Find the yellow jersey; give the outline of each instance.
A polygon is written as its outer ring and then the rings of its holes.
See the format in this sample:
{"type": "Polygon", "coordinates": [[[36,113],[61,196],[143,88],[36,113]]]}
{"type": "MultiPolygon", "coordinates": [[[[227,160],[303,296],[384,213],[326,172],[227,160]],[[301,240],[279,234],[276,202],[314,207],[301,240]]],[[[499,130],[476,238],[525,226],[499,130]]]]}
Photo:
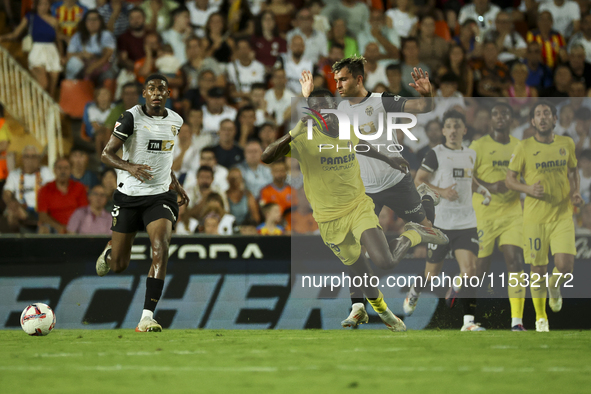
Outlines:
{"type": "Polygon", "coordinates": [[[311,205],[314,219],[319,223],[328,222],[341,218],[355,209],[366,197],[359,166],[354,148],[359,142],[358,136],[351,132],[351,140],[342,140],[324,133],[318,127],[314,126],[312,139],[308,139],[304,124],[300,121],[290,133],[297,136],[290,143],[290,152],[286,155],[296,158],[300,164],[303,177],[305,194],[311,205]],[[333,145],[332,149],[324,148],[328,145],[333,145]],[[321,152],[320,145],[324,146],[321,152]]]}
{"type": "Polygon", "coordinates": [[[531,137],[518,143],[513,154],[509,165],[509,169],[522,175],[527,185],[532,185],[539,181],[544,188],[543,198],[539,199],[527,196],[524,205],[524,220],[530,223],[547,223],[565,219],[570,219],[573,213],[573,207],[570,200],[570,185],[568,174],[568,168],[576,168],[577,164],[574,141],[569,137],[555,135],[552,143],[542,143],[531,137]]]}
{"type": "MultiPolygon", "coordinates": [[[[495,141],[489,134],[471,143],[470,148],[476,151],[476,161],[474,167],[473,174],[476,178],[488,183],[494,183],[506,180],[507,170],[511,157],[520,140],[510,135],[510,140],[506,145],[495,141]]],[[[493,220],[497,218],[501,215],[505,217],[522,215],[522,209],[519,196],[519,192],[511,190],[504,193],[493,193],[489,206],[481,204],[484,198],[480,193],[473,193],[472,202],[478,220],[493,220]]]]}

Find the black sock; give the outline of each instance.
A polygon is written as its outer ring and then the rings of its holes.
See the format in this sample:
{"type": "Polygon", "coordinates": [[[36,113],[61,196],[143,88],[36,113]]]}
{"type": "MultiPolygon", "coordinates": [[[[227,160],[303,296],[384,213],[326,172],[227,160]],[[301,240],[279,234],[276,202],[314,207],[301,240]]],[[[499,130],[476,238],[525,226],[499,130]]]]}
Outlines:
{"type": "Polygon", "coordinates": [[[365,304],[365,298],[362,289],[358,287],[354,287],[352,286],[350,287],[350,291],[351,303],[353,304],[357,303],[361,303],[365,304]]]}
{"type": "Polygon", "coordinates": [[[475,316],[476,306],[476,288],[466,287],[461,289],[462,297],[463,309],[464,315],[470,315],[475,316]]]}
{"type": "Polygon", "coordinates": [[[146,288],[144,308],[153,312],[154,312],[157,304],[162,294],[164,280],[160,279],[152,278],[148,277],[146,281],[146,288]]]}
{"type": "Polygon", "coordinates": [[[417,293],[419,293],[423,291],[429,287],[429,284],[426,279],[424,273],[421,273],[417,275],[422,279],[417,279],[414,284],[414,288],[417,293]]]}
{"type": "Polygon", "coordinates": [[[435,213],[435,208],[433,199],[428,195],[424,195],[422,198],[422,203],[423,207],[425,210],[427,219],[433,223],[434,223],[435,213]]]}

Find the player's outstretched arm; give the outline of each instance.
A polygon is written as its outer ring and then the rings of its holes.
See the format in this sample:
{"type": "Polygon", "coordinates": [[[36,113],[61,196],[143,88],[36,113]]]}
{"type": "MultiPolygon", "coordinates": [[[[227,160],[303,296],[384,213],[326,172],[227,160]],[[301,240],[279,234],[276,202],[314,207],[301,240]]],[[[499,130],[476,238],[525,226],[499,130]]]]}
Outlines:
{"type": "Polygon", "coordinates": [[[532,185],[528,185],[521,182],[518,178],[519,173],[508,169],[505,183],[508,189],[517,191],[528,195],[534,198],[542,198],[544,194],[544,188],[539,181],[532,185]]]}
{"type": "Polygon", "coordinates": [[[409,173],[410,165],[404,158],[400,157],[390,157],[385,155],[377,150],[369,143],[363,140],[359,140],[358,147],[368,147],[367,151],[358,150],[357,153],[366,156],[380,160],[387,163],[393,168],[400,171],[405,174],[409,173]]]}
{"type": "Polygon", "coordinates": [[[122,148],[124,141],[112,134],[101,155],[101,161],[108,166],[118,169],[128,171],[133,176],[142,182],[153,179],[152,175],[148,171],[152,170],[150,166],[130,163],[120,158],[116,153],[122,148]]]}
{"type": "Polygon", "coordinates": [[[432,111],[434,107],[433,92],[432,86],[430,82],[428,72],[424,72],[421,68],[415,68],[411,75],[415,83],[408,84],[417,91],[422,97],[415,99],[410,99],[404,103],[404,111],[415,114],[422,113],[426,113],[432,111]]]}

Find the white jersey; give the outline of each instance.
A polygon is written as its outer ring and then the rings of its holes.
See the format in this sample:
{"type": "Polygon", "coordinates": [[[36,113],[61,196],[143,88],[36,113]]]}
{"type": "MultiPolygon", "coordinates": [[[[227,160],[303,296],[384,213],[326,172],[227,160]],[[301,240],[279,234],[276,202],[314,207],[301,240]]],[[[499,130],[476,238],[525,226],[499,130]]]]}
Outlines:
{"type": "Polygon", "coordinates": [[[167,109],[163,117],[154,117],[147,115],[143,106],[137,105],[123,113],[115,125],[113,135],[124,141],[122,159],[134,164],[142,164],[150,166],[153,179],[141,182],[126,171],[117,169],[117,189],[122,193],[129,196],[141,196],[161,194],[167,192],[171,183],[171,171],[173,160],[174,139],[183,123],[182,118],[176,112],[167,109]]]}
{"type": "MultiPolygon", "coordinates": [[[[364,100],[356,104],[352,104],[348,101],[344,100],[339,103],[338,110],[342,111],[348,114],[352,125],[353,125],[353,114],[357,114],[359,122],[359,129],[362,134],[370,135],[376,133],[380,123],[379,118],[382,117],[383,131],[380,137],[376,140],[368,141],[382,153],[391,157],[401,157],[401,153],[388,151],[387,147],[394,144],[398,144],[396,133],[393,133],[393,140],[387,140],[385,112],[403,112],[404,106],[406,99],[399,96],[392,95],[388,93],[370,93],[364,100]]],[[[405,174],[393,168],[383,161],[358,154],[357,159],[359,163],[362,179],[367,193],[376,193],[389,188],[397,184],[404,178],[405,174]]],[[[391,148],[393,151],[398,149],[391,148]]]]}
{"type": "Polygon", "coordinates": [[[424,158],[421,168],[432,174],[431,184],[440,188],[446,188],[456,183],[455,189],[459,196],[458,200],[450,201],[442,197],[440,202],[435,208],[435,219],[434,226],[446,230],[459,230],[477,227],[476,215],[472,205],[472,177],[476,155],[476,151],[464,147],[459,150],[454,150],[442,145],[437,145],[424,158]]]}

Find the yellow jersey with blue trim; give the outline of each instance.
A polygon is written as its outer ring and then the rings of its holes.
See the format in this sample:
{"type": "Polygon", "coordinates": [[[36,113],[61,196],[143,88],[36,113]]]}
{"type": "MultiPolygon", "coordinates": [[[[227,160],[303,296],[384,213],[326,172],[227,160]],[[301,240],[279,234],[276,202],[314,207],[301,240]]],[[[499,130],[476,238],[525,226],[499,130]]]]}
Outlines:
{"type": "Polygon", "coordinates": [[[568,169],[577,167],[577,161],[575,153],[575,144],[572,138],[564,136],[556,135],[551,143],[542,143],[531,137],[518,143],[513,154],[508,169],[522,175],[527,185],[533,185],[539,181],[544,189],[543,197],[539,199],[527,195],[524,204],[524,220],[530,223],[548,223],[572,217],[573,209],[570,199],[570,184],[568,176],[568,169]]]}
{"type": "Polygon", "coordinates": [[[341,140],[337,137],[332,136],[315,126],[312,130],[312,138],[308,139],[305,125],[300,121],[289,134],[297,136],[290,143],[290,152],[286,155],[297,159],[300,164],[304,182],[304,190],[313,210],[313,216],[318,223],[327,222],[341,218],[351,212],[366,198],[365,189],[360,173],[360,169],[355,148],[359,141],[358,137],[352,131],[350,140],[341,140]]]}

